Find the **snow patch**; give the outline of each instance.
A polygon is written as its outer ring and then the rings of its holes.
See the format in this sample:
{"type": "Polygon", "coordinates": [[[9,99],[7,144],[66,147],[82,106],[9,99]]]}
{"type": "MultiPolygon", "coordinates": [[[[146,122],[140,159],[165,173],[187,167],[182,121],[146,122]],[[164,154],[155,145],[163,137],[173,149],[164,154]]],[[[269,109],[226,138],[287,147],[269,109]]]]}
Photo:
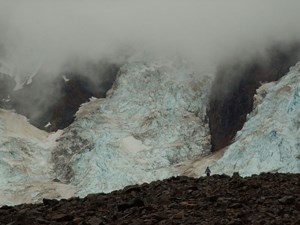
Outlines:
{"type": "Polygon", "coordinates": [[[64,74],[62,77],[65,82],[67,82],[71,79],[68,79],[64,74]]]}
{"type": "Polygon", "coordinates": [[[142,141],[136,139],[132,136],[127,136],[129,137],[126,137],[121,140],[120,147],[119,147],[121,151],[125,151],[131,153],[136,153],[141,151],[150,149],[152,147],[146,146],[142,143],[142,141]]]}
{"type": "Polygon", "coordinates": [[[43,127],[47,128],[51,126],[51,123],[49,122],[43,127]]]}

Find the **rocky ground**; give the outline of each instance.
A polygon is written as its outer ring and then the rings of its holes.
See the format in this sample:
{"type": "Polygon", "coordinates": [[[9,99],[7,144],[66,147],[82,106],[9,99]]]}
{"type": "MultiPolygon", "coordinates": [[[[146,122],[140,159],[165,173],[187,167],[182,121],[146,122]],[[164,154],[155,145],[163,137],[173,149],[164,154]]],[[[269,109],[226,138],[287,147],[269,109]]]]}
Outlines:
{"type": "Polygon", "coordinates": [[[116,224],[204,224],[214,224],[218,225],[227,224],[235,225],[242,224],[275,224],[279,225],[300,224],[300,174],[277,174],[265,173],[243,178],[236,173],[231,177],[224,175],[214,175],[210,177],[202,177],[198,179],[186,177],[175,177],[162,181],[156,181],[149,184],[145,184],[125,187],[124,189],[107,194],[92,194],[82,199],[76,198],[57,200],[44,199],[41,204],[26,204],[13,207],[7,206],[0,207],[0,224],[21,225],[46,224],[70,224],[93,225],[116,224]]]}

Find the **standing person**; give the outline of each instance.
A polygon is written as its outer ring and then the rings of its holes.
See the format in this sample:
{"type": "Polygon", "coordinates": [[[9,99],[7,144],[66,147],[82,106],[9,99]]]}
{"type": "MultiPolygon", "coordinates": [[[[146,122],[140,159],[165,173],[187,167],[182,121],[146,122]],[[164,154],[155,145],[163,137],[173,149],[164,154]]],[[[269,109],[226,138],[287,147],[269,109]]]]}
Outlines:
{"type": "Polygon", "coordinates": [[[210,176],[211,171],[209,167],[207,167],[205,171],[206,175],[209,176],[210,176]]]}

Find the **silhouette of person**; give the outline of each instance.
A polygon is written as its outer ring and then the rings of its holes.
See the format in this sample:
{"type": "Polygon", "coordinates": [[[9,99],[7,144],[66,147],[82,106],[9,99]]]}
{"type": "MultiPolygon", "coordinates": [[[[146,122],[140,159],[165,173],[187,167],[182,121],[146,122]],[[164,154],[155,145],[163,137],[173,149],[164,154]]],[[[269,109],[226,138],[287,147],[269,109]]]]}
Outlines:
{"type": "Polygon", "coordinates": [[[210,176],[211,171],[209,167],[207,167],[205,171],[206,175],[209,176],[210,176]]]}

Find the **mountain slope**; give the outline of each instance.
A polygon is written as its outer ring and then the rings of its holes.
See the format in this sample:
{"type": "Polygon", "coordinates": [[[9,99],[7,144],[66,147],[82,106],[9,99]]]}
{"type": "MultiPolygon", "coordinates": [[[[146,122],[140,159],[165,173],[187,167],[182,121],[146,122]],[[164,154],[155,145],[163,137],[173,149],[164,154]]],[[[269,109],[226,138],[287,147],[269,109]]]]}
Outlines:
{"type": "Polygon", "coordinates": [[[77,198],[65,199],[61,201],[46,199],[40,204],[27,204],[11,207],[7,206],[0,208],[0,221],[4,224],[86,224],[90,225],[111,224],[121,225],[130,224],[176,224],[225,225],[243,224],[256,225],[264,224],[289,225],[299,224],[300,220],[299,210],[300,206],[300,174],[263,173],[259,175],[243,178],[236,174],[231,177],[224,175],[214,175],[210,177],[191,178],[187,177],[173,177],[166,180],[152,182],[148,184],[129,186],[121,190],[106,194],[92,194],[83,199],[77,198]]]}
{"type": "Polygon", "coordinates": [[[233,143],[222,151],[210,154],[210,136],[207,115],[207,109],[213,77],[196,74],[189,69],[185,63],[179,61],[153,60],[137,60],[133,58],[121,68],[115,83],[105,99],[94,99],[82,105],[76,115],[76,120],[69,127],[55,133],[48,133],[31,126],[25,118],[10,111],[0,110],[0,177],[0,204],[11,204],[40,201],[44,198],[65,198],[73,195],[82,196],[95,192],[108,192],[122,188],[127,185],[152,181],[182,174],[194,176],[203,175],[205,167],[209,164],[213,173],[224,173],[231,174],[237,170],[243,176],[268,171],[291,172],[300,173],[299,153],[300,73],[300,63],[293,67],[289,73],[277,82],[265,84],[256,91],[254,111],[249,114],[243,129],[239,131],[233,143]]]}
{"type": "MultiPolygon", "coordinates": [[[[213,173],[222,173],[231,174],[236,171],[245,176],[262,172],[285,172],[300,173],[300,71],[300,62],[297,65],[291,68],[289,73],[282,78],[277,82],[266,83],[259,88],[254,98],[254,110],[248,115],[247,120],[243,127],[237,134],[232,144],[227,147],[223,156],[218,156],[218,158],[211,161],[211,169],[213,173]]],[[[192,175],[200,175],[204,173],[204,169],[201,165],[202,163],[195,161],[192,166],[185,167],[186,173],[192,175]]]]}

